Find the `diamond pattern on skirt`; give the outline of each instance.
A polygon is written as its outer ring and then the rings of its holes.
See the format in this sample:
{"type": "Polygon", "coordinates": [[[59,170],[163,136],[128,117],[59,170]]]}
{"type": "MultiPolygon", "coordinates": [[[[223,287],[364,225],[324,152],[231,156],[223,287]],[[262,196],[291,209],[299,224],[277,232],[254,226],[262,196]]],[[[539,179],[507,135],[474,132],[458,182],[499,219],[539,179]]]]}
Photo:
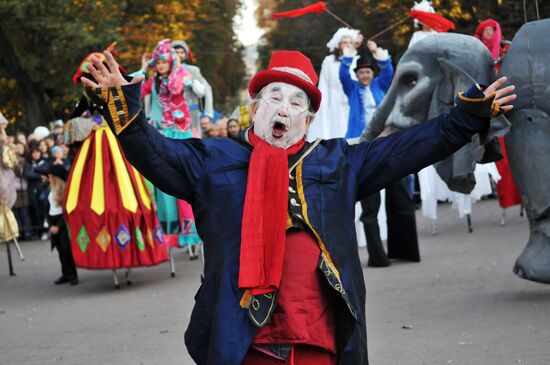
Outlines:
{"type": "Polygon", "coordinates": [[[85,226],[82,226],[77,236],[77,241],[82,252],[85,253],[87,249],[90,239],[87,232],[85,228],[85,226]]]}
{"type": "Polygon", "coordinates": [[[154,248],[154,244],[151,231],[149,229],[147,230],[146,239],[147,243],[153,248],[154,248]]]}
{"type": "Polygon", "coordinates": [[[123,224],[119,227],[119,228],[115,234],[115,240],[121,249],[125,249],[129,243],[131,239],[131,236],[129,231],[127,227],[123,224]]]}
{"type": "Polygon", "coordinates": [[[161,225],[157,226],[154,232],[154,236],[155,240],[159,243],[160,246],[162,243],[162,235],[163,235],[161,225]]]}
{"type": "Polygon", "coordinates": [[[139,250],[142,251],[146,250],[145,249],[145,244],[144,240],[143,235],[139,227],[137,227],[135,231],[136,242],[139,250]]]}
{"type": "Polygon", "coordinates": [[[101,248],[103,252],[106,252],[109,245],[111,241],[111,237],[108,232],[107,228],[104,226],[98,234],[96,238],[96,242],[98,243],[101,248]]]}

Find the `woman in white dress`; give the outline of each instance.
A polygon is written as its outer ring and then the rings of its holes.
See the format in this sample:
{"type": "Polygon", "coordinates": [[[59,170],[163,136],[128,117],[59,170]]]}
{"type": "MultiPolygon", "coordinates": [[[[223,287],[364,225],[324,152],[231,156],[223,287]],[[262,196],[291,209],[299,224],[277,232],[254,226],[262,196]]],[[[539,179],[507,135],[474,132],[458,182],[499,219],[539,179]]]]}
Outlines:
{"type": "MultiPolygon", "coordinates": [[[[344,92],[339,76],[340,58],[345,48],[353,46],[358,49],[363,39],[358,30],[346,28],[340,28],[333,36],[327,44],[327,46],[331,52],[323,61],[321,68],[318,87],[322,93],[323,98],[319,109],[315,116],[309,129],[307,137],[308,141],[312,141],[318,138],[324,139],[337,138],[344,138],[346,134],[348,126],[349,105],[347,97],[344,92]]],[[[356,77],[353,71],[354,65],[352,64],[350,71],[351,76],[355,79],[356,77]]]]}

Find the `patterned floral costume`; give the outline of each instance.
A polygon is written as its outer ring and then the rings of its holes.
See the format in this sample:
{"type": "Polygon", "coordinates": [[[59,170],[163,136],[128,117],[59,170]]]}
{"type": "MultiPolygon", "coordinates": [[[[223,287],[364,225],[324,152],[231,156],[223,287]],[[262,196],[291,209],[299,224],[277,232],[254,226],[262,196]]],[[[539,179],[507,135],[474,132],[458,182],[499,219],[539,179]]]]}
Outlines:
{"type": "MultiPolygon", "coordinates": [[[[197,136],[191,125],[191,117],[184,94],[185,88],[191,87],[192,81],[191,74],[182,66],[177,66],[175,61],[177,57],[170,46],[170,40],[166,39],[158,43],[153,55],[153,66],[159,60],[167,60],[172,65],[168,77],[162,77],[157,74],[143,83],[142,90],[142,98],[149,96],[150,104],[149,123],[167,137],[175,139],[185,139],[197,136]]],[[[186,202],[178,199],[155,188],[155,196],[158,218],[162,225],[168,245],[172,247],[180,247],[203,244],[196,230],[194,216],[190,205],[186,202]]]]}

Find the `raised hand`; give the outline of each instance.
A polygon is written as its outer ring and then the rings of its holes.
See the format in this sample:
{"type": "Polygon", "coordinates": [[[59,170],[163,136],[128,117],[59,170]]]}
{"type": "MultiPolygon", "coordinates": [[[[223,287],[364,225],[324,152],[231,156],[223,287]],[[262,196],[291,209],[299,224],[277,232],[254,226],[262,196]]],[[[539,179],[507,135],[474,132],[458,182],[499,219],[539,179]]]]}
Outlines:
{"type": "Polygon", "coordinates": [[[517,95],[515,94],[509,94],[515,90],[515,85],[510,85],[504,88],[499,89],[501,85],[503,85],[507,81],[507,77],[501,77],[486,88],[483,92],[484,95],[487,96],[495,94],[495,98],[494,103],[498,104],[506,113],[514,107],[511,105],[504,105],[516,99],[517,95]]]}
{"type": "Polygon", "coordinates": [[[378,48],[377,44],[373,41],[372,40],[368,40],[367,43],[367,47],[371,53],[374,53],[377,49],[378,48]]]}
{"type": "Polygon", "coordinates": [[[138,83],[142,81],[144,77],[143,75],[133,78],[131,82],[128,82],[122,75],[117,63],[112,55],[109,51],[103,51],[106,58],[107,65],[106,67],[99,58],[94,55],[91,59],[91,64],[87,65],[88,70],[96,81],[95,82],[85,77],[81,77],[81,81],[86,87],[95,88],[112,87],[121,86],[138,83]]]}

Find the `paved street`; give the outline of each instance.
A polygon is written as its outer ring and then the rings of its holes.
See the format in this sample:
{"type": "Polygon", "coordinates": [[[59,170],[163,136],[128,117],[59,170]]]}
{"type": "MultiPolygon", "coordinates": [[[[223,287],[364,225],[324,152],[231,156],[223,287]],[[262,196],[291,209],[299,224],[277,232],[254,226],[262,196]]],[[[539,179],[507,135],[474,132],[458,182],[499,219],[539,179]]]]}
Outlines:
{"type": "MultiPolygon", "coordinates": [[[[518,278],[511,272],[514,262],[528,239],[527,219],[519,216],[517,207],[510,209],[506,227],[499,226],[500,212],[495,199],[475,204],[473,213],[474,232],[468,235],[465,219],[459,219],[449,205],[439,205],[438,236],[432,236],[429,222],[417,213],[422,259],[421,264],[397,263],[388,268],[376,269],[366,267],[366,249],[361,250],[367,289],[367,313],[370,360],[372,365],[407,365],[456,364],[465,365],[550,364],[550,286],[529,282],[518,278]]],[[[183,335],[188,322],[195,292],[199,285],[202,261],[188,261],[186,254],[180,253],[176,261],[177,277],[170,278],[168,264],[148,269],[138,269],[132,272],[133,286],[127,287],[120,272],[121,288],[114,291],[110,272],[80,270],[81,284],[75,287],[52,285],[60,273],[57,252],[50,252],[49,242],[26,242],[21,245],[27,260],[14,260],[17,277],[9,277],[4,247],[0,247],[0,365],[91,364],[95,365],[112,364],[182,365],[193,364],[183,344],[183,335]]]]}

